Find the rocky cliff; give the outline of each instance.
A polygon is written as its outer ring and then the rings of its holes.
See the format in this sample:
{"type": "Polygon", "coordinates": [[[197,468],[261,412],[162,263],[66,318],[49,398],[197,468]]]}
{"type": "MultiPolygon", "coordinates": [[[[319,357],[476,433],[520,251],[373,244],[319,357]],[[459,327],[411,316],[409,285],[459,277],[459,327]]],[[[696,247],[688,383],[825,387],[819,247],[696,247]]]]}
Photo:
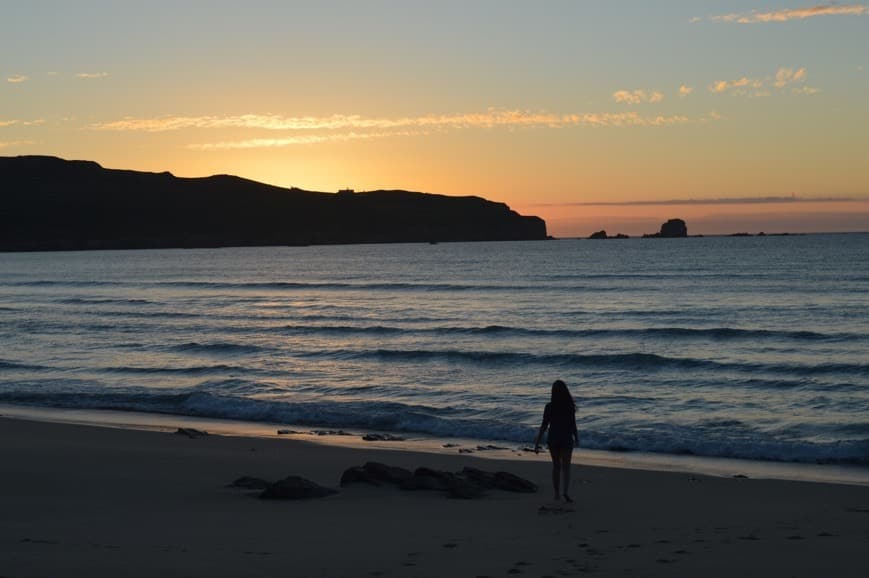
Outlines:
{"type": "Polygon", "coordinates": [[[200,178],[179,178],[169,174],[106,169],[91,161],[67,161],[52,156],[0,157],[0,250],[57,250],[367,243],[512,240],[546,239],[546,224],[541,218],[518,215],[506,205],[474,196],[454,197],[397,190],[385,191],[326,193],[276,187],[233,176],[222,175],[200,178]]]}

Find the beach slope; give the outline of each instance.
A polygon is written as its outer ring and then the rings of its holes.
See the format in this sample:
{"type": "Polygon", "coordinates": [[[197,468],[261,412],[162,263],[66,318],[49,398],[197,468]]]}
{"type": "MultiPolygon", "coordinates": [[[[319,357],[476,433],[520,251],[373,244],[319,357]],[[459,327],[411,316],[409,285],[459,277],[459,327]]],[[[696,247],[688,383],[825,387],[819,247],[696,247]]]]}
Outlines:
{"type": "Polygon", "coordinates": [[[97,576],[556,576],[585,574],[643,576],[869,576],[869,488],[862,486],[709,477],[688,474],[574,466],[574,511],[559,511],[551,501],[547,464],[395,451],[345,448],[299,441],[210,435],[196,438],[167,433],[0,419],[0,512],[0,577],[97,576]],[[413,469],[420,466],[456,471],[468,466],[513,472],[540,484],[537,495],[493,491],[477,500],[450,499],[437,492],[405,491],[387,487],[350,486],[330,497],[305,501],[266,501],[226,485],[244,474],[273,480],[296,474],[336,489],[344,469],[373,460],[413,469]]]}

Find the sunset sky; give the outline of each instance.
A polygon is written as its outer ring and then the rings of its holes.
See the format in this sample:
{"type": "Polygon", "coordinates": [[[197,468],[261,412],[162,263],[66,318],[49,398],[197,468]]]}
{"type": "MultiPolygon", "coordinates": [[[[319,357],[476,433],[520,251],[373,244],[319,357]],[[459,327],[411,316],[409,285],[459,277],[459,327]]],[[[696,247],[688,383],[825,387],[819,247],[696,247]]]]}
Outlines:
{"type": "Polygon", "coordinates": [[[479,195],[545,218],[554,236],[585,236],[598,229],[633,234],[656,231],[663,218],[685,217],[691,233],[869,230],[869,3],[792,1],[349,1],[26,1],[0,0],[0,155],[43,154],[96,161],[106,167],[171,172],[181,177],[228,173],[274,184],[316,190],[399,188],[454,195],[479,195]]]}

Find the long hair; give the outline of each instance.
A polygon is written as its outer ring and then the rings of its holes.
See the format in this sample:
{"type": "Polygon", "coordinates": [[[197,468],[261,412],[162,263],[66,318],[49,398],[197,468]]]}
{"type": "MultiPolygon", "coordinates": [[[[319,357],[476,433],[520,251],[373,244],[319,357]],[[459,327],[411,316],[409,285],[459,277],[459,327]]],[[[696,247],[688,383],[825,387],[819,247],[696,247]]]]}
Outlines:
{"type": "Polygon", "coordinates": [[[566,411],[575,412],[575,403],[564,381],[558,379],[552,385],[550,407],[553,412],[559,412],[566,411]]]}

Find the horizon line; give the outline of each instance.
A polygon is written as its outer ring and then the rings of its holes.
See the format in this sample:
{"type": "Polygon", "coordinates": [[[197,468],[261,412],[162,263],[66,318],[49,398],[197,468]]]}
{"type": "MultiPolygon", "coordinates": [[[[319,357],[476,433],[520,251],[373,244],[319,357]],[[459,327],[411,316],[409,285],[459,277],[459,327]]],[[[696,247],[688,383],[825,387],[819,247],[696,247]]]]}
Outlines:
{"type": "Polygon", "coordinates": [[[630,206],[681,205],[714,205],[747,204],[801,203],[818,202],[854,202],[869,201],[869,196],[865,197],[801,197],[794,194],[790,196],[742,197],[731,197],[704,199],[679,199],[657,200],[611,201],[587,201],[556,203],[533,203],[525,206],[544,207],[583,206],[630,206]]]}

